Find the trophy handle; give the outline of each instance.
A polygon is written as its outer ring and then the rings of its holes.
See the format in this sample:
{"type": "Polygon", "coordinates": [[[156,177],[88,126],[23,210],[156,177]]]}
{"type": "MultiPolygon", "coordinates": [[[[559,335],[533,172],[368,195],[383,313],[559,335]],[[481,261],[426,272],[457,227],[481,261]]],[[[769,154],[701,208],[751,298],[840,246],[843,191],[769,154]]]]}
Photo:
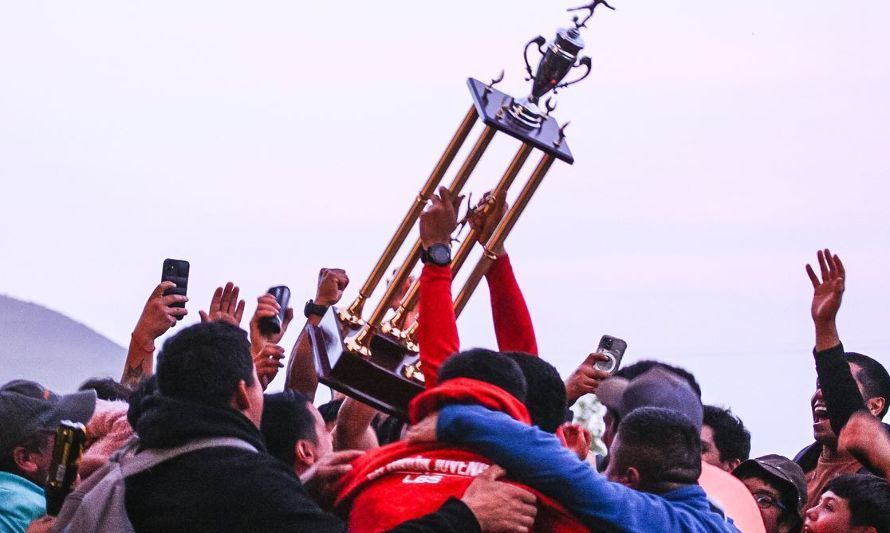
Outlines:
{"type": "Polygon", "coordinates": [[[552,96],[547,98],[545,102],[546,115],[549,116],[557,107],[557,103],[553,98],[552,96]]]}
{"type": "Polygon", "coordinates": [[[543,56],[546,54],[542,47],[546,44],[546,39],[540,35],[528,42],[525,48],[524,53],[524,59],[528,76],[527,81],[534,79],[534,73],[531,67],[528,57],[528,52],[529,48],[532,44],[536,44],[538,48],[539,53],[543,56]]]}
{"type": "Polygon", "coordinates": [[[568,86],[579,82],[586,78],[591,72],[592,68],[592,61],[590,57],[584,56],[580,60],[574,67],[585,66],[586,68],[585,73],[578,78],[574,80],[567,82],[561,83],[554,88],[563,88],[568,86]]]}

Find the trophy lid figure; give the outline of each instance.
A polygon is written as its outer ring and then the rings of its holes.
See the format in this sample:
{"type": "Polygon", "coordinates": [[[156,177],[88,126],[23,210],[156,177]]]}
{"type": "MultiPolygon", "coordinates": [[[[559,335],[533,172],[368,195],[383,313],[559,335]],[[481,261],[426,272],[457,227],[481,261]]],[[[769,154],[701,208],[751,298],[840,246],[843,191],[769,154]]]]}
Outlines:
{"type": "Polygon", "coordinates": [[[614,10],[605,0],[595,0],[587,5],[569,9],[568,11],[588,10],[588,14],[583,19],[579,16],[573,17],[574,27],[567,29],[559,29],[552,43],[545,49],[546,39],[539,35],[526,44],[524,56],[529,81],[533,81],[532,89],[529,96],[514,102],[509,111],[512,118],[521,125],[530,128],[539,128],[545,117],[537,105],[541,97],[551,91],[577,83],[587,77],[591,71],[591,60],[588,56],[578,58],[585,45],[579,30],[586,27],[586,23],[593,15],[597,6],[602,5],[614,10]],[[528,58],[528,49],[535,44],[542,56],[535,73],[532,68],[528,58]],[[579,78],[567,82],[563,81],[570,71],[578,67],[585,67],[585,71],[579,78]]]}

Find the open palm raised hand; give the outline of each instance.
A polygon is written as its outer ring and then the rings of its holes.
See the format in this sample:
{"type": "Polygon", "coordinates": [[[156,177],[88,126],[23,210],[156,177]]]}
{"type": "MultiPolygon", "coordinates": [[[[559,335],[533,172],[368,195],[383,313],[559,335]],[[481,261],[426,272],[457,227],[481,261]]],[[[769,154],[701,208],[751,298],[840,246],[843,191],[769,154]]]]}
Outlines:
{"type": "Polygon", "coordinates": [[[209,309],[208,311],[198,311],[202,322],[217,321],[224,321],[236,326],[240,326],[245,306],[245,301],[238,299],[240,289],[230,281],[223,287],[217,287],[212,297],[209,309]]]}
{"type": "Polygon", "coordinates": [[[821,281],[811,265],[806,264],[806,271],[813,285],[814,291],[811,309],[811,314],[814,321],[818,323],[833,322],[839,310],[845,288],[845,269],[839,257],[831,254],[830,250],[826,249],[816,252],[821,274],[821,281]]]}

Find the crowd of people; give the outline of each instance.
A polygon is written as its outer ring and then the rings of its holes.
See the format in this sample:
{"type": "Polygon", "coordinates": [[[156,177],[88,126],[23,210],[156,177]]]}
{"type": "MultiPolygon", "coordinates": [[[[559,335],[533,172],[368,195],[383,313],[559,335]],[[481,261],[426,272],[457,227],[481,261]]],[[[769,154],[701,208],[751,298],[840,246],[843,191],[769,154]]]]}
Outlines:
{"type": "MultiPolygon", "coordinates": [[[[487,276],[497,348],[462,348],[454,313],[448,255],[424,252],[418,309],[408,319],[416,324],[425,389],[410,402],[406,420],[382,413],[354,398],[336,394],[332,401],[315,406],[317,383],[312,340],[324,314],[339,302],[350,280],[342,269],[322,268],[314,297],[304,309],[306,322],[289,355],[280,343],[295,313],[287,308],[279,332],[264,332],[259,323],[283,311],[273,295],[260,295],[254,315],[243,325],[245,304],[233,282],[217,289],[200,321],[170,336],[157,351],[156,341],[188,313],[187,296],[168,293],[174,284],[165,281],[153,289],[134,328],[121,380],[91,378],[76,392],[47,391],[41,384],[20,379],[0,386],[0,531],[138,531],[474,532],[577,531],[798,533],[855,532],[890,533],[890,427],[881,422],[890,407],[890,376],[884,366],[870,356],[845,351],[836,324],[847,276],[840,258],[826,249],[817,253],[817,268],[805,267],[812,284],[813,360],[819,378],[811,402],[814,440],[794,457],[772,454],[750,458],[751,434],[729,409],[702,404],[700,385],[691,373],[666,361],[645,360],[607,372],[596,366],[606,355],[593,353],[565,380],[538,350],[532,320],[505,250],[499,249],[487,276]],[[48,516],[44,488],[50,473],[56,430],[62,419],[85,425],[87,441],[77,484],[56,516],[48,516]],[[591,431],[571,421],[573,404],[593,393],[605,407],[603,441],[607,453],[591,454],[591,431]],[[283,368],[286,373],[284,392],[266,393],[265,389],[283,368]]],[[[420,217],[423,250],[450,249],[461,199],[442,188],[420,217]]],[[[505,210],[505,198],[490,198],[468,218],[480,242],[487,242],[505,210]]],[[[71,368],[88,378],[91,369],[71,368]]]]}

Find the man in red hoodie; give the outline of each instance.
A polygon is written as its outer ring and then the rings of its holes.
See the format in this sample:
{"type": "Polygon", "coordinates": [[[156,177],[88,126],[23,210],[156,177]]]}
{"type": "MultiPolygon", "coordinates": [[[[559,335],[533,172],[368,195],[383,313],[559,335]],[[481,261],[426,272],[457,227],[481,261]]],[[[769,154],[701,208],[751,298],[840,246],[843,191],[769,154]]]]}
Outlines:
{"type": "MultiPolygon", "coordinates": [[[[492,464],[488,459],[467,449],[444,444],[399,442],[375,450],[354,462],[352,470],[343,478],[337,488],[335,511],[348,519],[349,531],[358,533],[386,531],[401,523],[434,511],[450,499],[460,497],[475,478],[485,474],[492,464]]],[[[526,396],[526,384],[519,366],[506,355],[482,349],[474,349],[451,356],[438,370],[439,384],[416,397],[410,404],[409,417],[413,423],[449,404],[474,404],[502,412],[523,423],[530,424],[530,418],[523,402],[526,396]]],[[[556,502],[537,494],[538,514],[523,521],[518,531],[578,532],[587,530],[556,502]]]]}
{"type": "MultiPolygon", "coordinates": [[[[420,218],[420,232],[424,247],[420,294],[419,341],[427,390],[412,401],[409,410],[410,422],[416,422],[448,404],[475,404],[503,412],[526,425],[533,422],[525,403],[528,387],[525,374],[517,362],[530,363],[537,352],[531,320],[507,259],[500,249],[490,277],[493,316],[500,349],[525,351],[507,355],[478,348],[454,355],[460,348],[451,296],[450,237],[456,226],[459,199],[443,187],[420,218]]],[[[461,496],[473,480],[492,466],[489,460],[468,450],[437,444],[412,444],[400,442],[375,450],[353,463],[353,470],[340,482],[335,511],[349,518],[349,531],[366,532],[385,531],[402,522],[434,510],[450,498],[461,496]],[[411,491],[412,498],[393,498],[407,490],[411,491]]],[[[587,531],[585,527],[556,503],[542,496],[538,498],[540,511],[535,521],[529,519],[523,531],[587,531]]],[[[557,418],[546,416],[548,423],[535,422],[553,432],[559,423],[558,416],[565,405],[565,390],[554,368],[555,377],[535,367],[530,374],[543,384],[553,380],[559,386],[557,418]]],[[[485,240],[505,207],[502,196],[493,207],[494,216],[477,226],[481,240],[485,240]]],[[[545,390],[536,382],[536,390],[545,390]]]]}

